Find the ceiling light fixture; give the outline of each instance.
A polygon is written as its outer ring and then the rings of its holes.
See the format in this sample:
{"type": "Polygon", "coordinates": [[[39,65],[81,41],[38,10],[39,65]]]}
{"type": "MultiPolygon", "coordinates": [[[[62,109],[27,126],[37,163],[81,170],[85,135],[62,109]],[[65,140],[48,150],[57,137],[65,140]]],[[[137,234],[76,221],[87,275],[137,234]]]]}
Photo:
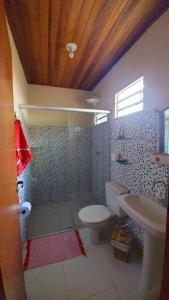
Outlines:
{"type": "Polygon", "coordinates": [[[72,43],[67,43],[66,45],[66,49],[68,52],[70,58],[73,58],[75,54],[75,52],[77,49],[77,45],[76,44],[71,42],[72,43]]]}

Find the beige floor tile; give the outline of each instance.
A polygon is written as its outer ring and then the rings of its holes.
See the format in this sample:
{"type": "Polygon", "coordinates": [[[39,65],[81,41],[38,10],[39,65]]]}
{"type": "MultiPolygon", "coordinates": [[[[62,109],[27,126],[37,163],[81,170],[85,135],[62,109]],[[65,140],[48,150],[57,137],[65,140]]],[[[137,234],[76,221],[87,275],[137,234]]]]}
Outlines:
{"type": "Polygon", "coordinates": [[[47,266],[26,271],[24,275],[25,277],[25,281],[27,294],[28,296],[28,300],[67,300],[67,290],[66,288],[63,267],[61,263],[56,263],[58,264],[54,264],[47,266]]]}
{"type": "Polygon", "coordinates": [[[117,292],[115,288],[112,289],[98,294],[96,294],[90,297],[83,299],[85,300],[89,300],[87,299],[92,300],[121,300],[121,298],[117,292]]]}
{"type": "Polygon", "coordinates": [[[119,263],[114,264],[116,263],[112,264],[112,266],[107,266],[108,272],[114,283],[114,284],[118,286],[120,284],[127,284],[129,287],[134,285],[136,286],[139,281],[140,277],[140,269],[135,266],[131,266],[131,268],[128,268],[119,263]]]}
{"type": "Polygon", "coordinates": [[[121,299],[124,300],[159,300],[160,296],[160,291],[158,292],[153,292],[143,296],[143,295],[141,296],[140,294],[130,295],[125,295],[121,296],[121,299]]]}
{"type": "MultiPolygon", "coordinates": [[[[125,296],[121,297],[121,300],[146,300],[144,298],[137,294],[134,295],[136,296],[130,296],[132,295],[128,296],[125,296]]],[[[149,300],[151,299],[146,299],[149,300]]]]}
{"type": "MultiPolygon", "coordinates": [[[[113,249],[112,248],[109,242],[108,243],[104,243],[96,246],[90,246],[92,247],[95,254],[95,258],[97,257],[97,261],[101,261],[104,266],[104,270],[111,279],[115,287],[116,285],[118,290],[118,291],[121,296],[135,296],[138,292],[138,286],[140,278],[141,270],[141,263],[138,259],[135,253],[131,253],[131,258],[129,262],[127,263],[122,262],[114,257],[113,249]]],[[[81,230],[83,231],[80,231],[82,238],[85,242],[86,234],[85,230],[81,230]]]]}
{"type": "MultiPolygon", "coordinates": [[[[131,297],[136,297],[137,294],[138,296],[138,286],[139,282],[133,278],[133,282],[127,282],[123,284],[121,284],[117,286],[116,287],[118,292],[122,299],[125,298],[123,299],[133,298],[131,297]]],[[[139,297],[138,300],[140,300],[139,297]]]]}
{"type": "MultiPolygon", "coordinates": [[[[110,242],[104,243],[97,245],[91,245],[87,228],[82,228],[80,231],[80,235],[83,241],[87,253],[87,257],[82,256],[71,259],[64,262],[30,270],[25,273],[25,279],[28,296],[28,300],[79,300],[83,299],[104,300],[144,300],[137,294],[138,290],[137,289],[140,276],[141,264],[135,256],[131,255],[132,260],[128,263],[123,263],[115,258],[113,252],[110,242]]],[[[48,213],[53,216],[49,208],[48,213]]]]}
{"type": "Polygon", "coordinates": [[[126,263],[119,260],[114,257],[113,249],[109,243],[106,244],[100,245],[99,245],[96,250],[97,250],[97,255],[100,255],[100,259],[104,260],[106,265],[107,271],[109,275],[113,281],[115,286],[121,284],[125,284],[129,286],[134,284],[135,286],[139,282],[141,271],[141,263],[136,256],[135,253],[131,254],[130,262],[126,263]]]}
{"type": "Polygon", "coordinates": [[[97,255],[96,255],[94,247],[90,246],[86,249],[87,251],[87,257],[78,257],[70,260],[63,263],[64,271],[66,280],[66,284],[68,289],[69,300],[78,300],[89,296],[112,288],[112,282],[106,272],[105,269],[104,263],[98,259],[97,255]]]}

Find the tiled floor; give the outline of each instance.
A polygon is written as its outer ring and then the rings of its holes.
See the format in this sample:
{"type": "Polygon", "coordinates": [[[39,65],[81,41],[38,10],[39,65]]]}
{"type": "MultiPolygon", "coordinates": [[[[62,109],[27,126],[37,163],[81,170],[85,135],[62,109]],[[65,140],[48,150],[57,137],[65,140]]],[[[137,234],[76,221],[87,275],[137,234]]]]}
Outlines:
{"type": "MultiPolygon", "coordinates": [[[[85,228],[80,229],[80,234],[85,246],[87,257],[81,256],[59,263],[54,264],[47,266],[26,271],[25,274],[25,278],[28,300],[78,300],[82,299],[99,300],[141,300],[142,298],[138,296],[137,291],[140,276],[141,264],[133,254],[130,263],[124,263],[119,261],[114,258],[112,249],[109,242],[95,246],[89,244],[88,230],[85,228]]],[[[150,300],[150,298],[145,299],[150,300]]]]}
{"type": "Polygon", "coordinates": [[[75,199],[68,201],[59,201],[56,203],[49,203],[49,204],[33,206],[32,210],[28,224],[28,228],[27,237],[28,239],[37,237],[66,230],[78,227],[82,227],[82,224],[78,217],[78,213],[81,208],[87,205],[94,204],[92,197],[86,196],[76,197],[75,199]]]}

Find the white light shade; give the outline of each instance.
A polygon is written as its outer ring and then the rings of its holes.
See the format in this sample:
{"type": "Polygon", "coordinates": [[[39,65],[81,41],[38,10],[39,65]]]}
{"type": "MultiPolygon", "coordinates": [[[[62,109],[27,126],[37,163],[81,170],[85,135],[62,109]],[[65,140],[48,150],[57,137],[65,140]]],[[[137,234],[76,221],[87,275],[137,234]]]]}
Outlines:
{"type": "Polygon", "coordinates": [[[70,59],[71,58],[73,58],[75,54],[75,52],[77,49],[77,45],[74,43],[67,43],[66,46],[66,50],[68,51],[70,59]]]}

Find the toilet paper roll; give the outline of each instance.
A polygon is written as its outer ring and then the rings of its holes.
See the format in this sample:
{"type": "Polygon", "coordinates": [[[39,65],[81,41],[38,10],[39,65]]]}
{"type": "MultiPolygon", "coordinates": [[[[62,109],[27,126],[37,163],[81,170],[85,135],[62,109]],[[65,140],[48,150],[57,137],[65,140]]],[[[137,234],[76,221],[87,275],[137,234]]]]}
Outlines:
{"type": "Polygon", "coordinates": [[[24,216],[24,218],[28,217],[31,211],[32,206],[30,202],[23,202],[20,206],[20,212],[23,218],[24,216]]]}

